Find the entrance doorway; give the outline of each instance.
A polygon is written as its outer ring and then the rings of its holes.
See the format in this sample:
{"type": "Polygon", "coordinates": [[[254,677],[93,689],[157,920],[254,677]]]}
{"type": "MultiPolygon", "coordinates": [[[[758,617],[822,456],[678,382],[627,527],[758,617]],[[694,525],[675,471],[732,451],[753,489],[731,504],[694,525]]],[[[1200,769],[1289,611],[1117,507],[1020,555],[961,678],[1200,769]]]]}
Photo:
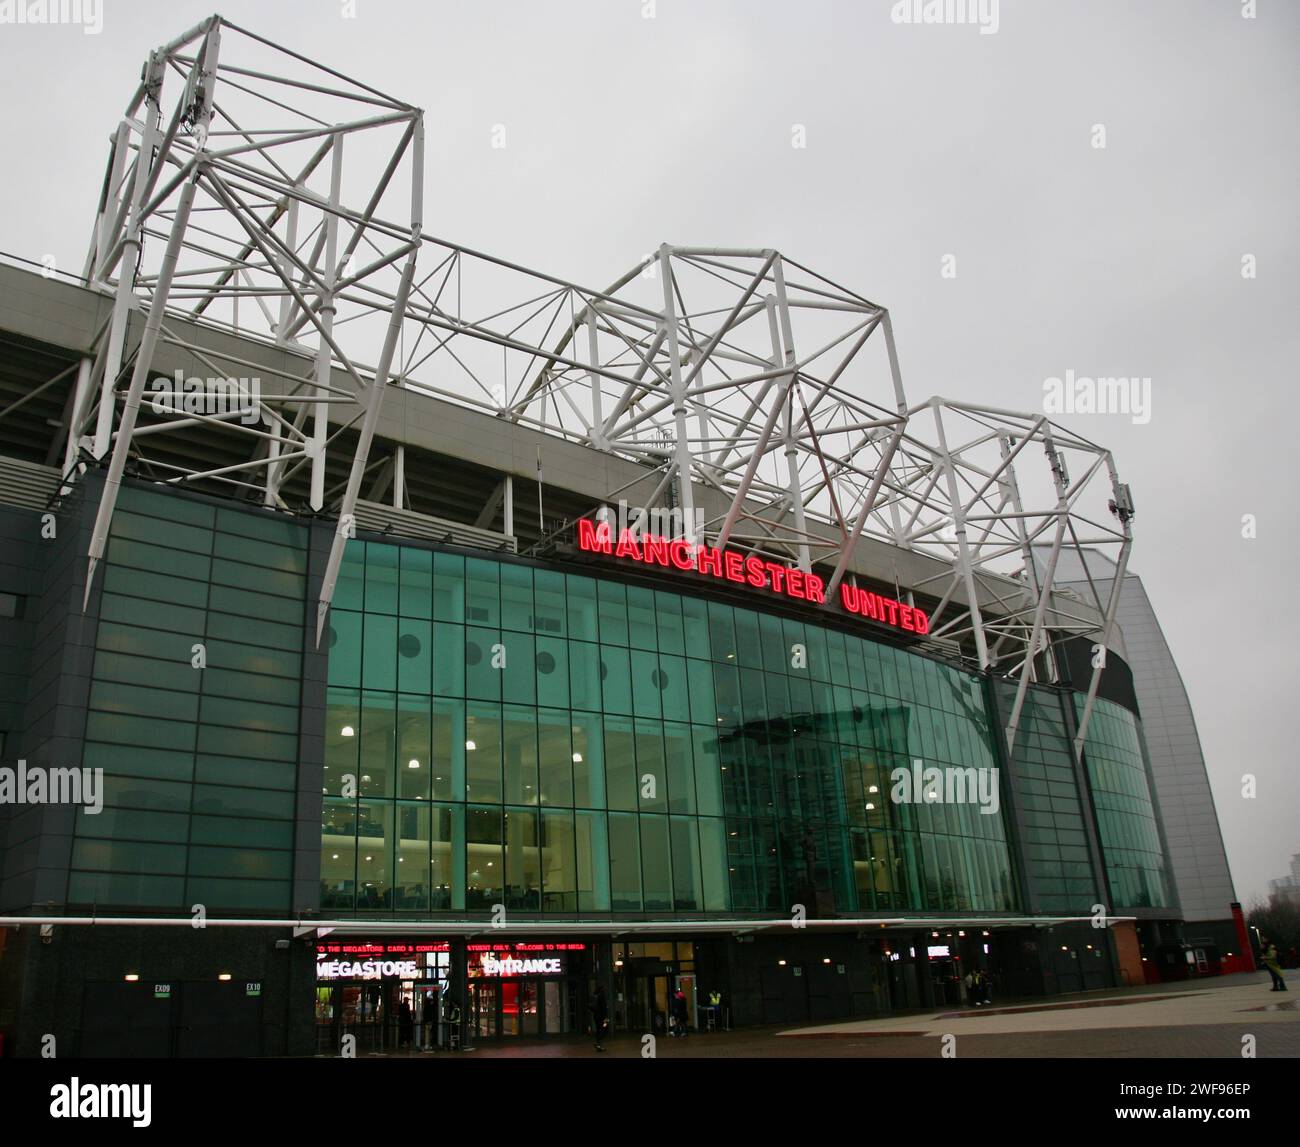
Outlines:
{"type": "Polygon", "coordinates": [[[570,980],[521,978],[496,980],[477,979],[470,982],[470,1031],[477,1039],[488,1039],[519,1037],[527,1038],[570,1033],[579,1030],[574,985],[570,980]]]}
{"type": "Polygon", "coordinates": [[[628,1005],[626,1022],[629,1028],[664,1035],[669,1031],[673,999],[677,990],[681,989],[686,999],[687,1023],[689,1028],[698,1030],[696,975],[692,972],[680,974],[657,974],[633,975],[628,977],[628,1005]]]}

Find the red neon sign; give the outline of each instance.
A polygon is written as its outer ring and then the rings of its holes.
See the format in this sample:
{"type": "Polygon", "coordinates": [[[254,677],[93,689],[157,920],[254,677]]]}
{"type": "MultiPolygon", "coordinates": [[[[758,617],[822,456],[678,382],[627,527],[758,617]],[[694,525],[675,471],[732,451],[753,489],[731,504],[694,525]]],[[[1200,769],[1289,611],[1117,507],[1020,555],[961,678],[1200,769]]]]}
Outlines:
{"type": "MultiPolygon", "coordinates": [[[[582,519],[578,521],[578,549],[608,555],[619,559],[709,576],[816,604],[825,603],[825,584],[821,576],[759,557],[650,534],[638,535],[628,528],[620,530],[616,541],[608,523],[582,519]]],[[[920,634],[928,633],[928,618],[922,609],[841,582],[840,599],[845,610],[893,627],[920,634]]]]}

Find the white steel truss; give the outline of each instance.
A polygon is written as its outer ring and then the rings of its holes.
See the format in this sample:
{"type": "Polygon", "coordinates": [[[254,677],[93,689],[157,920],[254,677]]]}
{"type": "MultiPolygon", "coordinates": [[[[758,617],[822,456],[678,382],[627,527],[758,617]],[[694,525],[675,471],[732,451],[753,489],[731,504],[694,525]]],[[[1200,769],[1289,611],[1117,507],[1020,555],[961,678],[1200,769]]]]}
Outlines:
{"type": "Polygon", "coordinates": [[[406,387],[629,460],[658,477],[655,495],[679,510],[692,540],[758,551],[828,571],[828,601],[864,546],[881,542],[945,564],[906,588],[936,600],[931,635],[973,651],[979,666],[1019,680],[1010,744],[1029,681],[1055,675],[1048,634],[1110,634],[1130,541],[1131,503],[1107,451],[1041,417],[936,400],[907,405],[888,310],[771,250],[660,246],[604,290],[592,290],[426,234],[422,228],[423,116],[421,110],[215,16],[153,52],[113,138],[84,275],[92,285],[114,294],[112,317],[79,371],[68,418],[65,484],[93,460],[108,470],[90,548],[90,579],[105,550],[120,481],[129,460],[170,484],[222,482],[235,495],[284,509],[283,487],[295,474],[309,474],[310,508],[339,520],[318,606],[319,641],[387,389],[406,387]],[[143,400],[160,342],[189,350],[223,379],[231,365],[186,343],[172,318],[208,323],[293,350],[302,366],[251,397],[258,418],[158,410],[143,400]],[[1055,560],[1063,547],[1117,549],[1119,570],[1108,599],[1082,602],[1054,593],[1055,560]],[[170,433],[207,426],[247,439],[247,460],[216,468],[161,457],[156,445],[170,433]],[[326,458],[343,451],[350,478],[335,498],[325,489],[326,458]],[[1094,494],[1108,484],[1116,525],[1096,510],[1094,494]],[[143,321],[137,343],[129,347],[133,312],[143,321]],[[1039,570],[1031,553],[1046,546],[1051,560],[1039,570]]]}

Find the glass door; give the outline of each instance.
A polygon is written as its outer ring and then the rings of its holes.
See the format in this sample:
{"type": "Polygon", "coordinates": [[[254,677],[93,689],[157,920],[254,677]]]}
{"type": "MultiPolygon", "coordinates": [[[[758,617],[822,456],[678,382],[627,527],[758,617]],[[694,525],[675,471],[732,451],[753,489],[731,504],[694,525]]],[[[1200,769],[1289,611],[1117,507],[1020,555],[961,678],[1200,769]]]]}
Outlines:
{"type": "Polygon", "coordinates": [[[470,984],[470,1028],[478,1038],[490,1039],[498,1036],[499,996],[498,983],[477,981],[470,984]]]}
{"type": "Polygon", "coordinates": [[[529,1036],[541,1035],[541,1018],[539,1006],[539,999],[541,983],[535,980],[527,980],[520,983],[519,1008],[522,1035],[529,1036]]]}
{"type": "Polygon", "coordinates": [[[501,1000],[501,1036],[517,1036],[521,1034],[522,1004],[523,989],[526,981],[503,981],[499,984],[501,1000]]]}

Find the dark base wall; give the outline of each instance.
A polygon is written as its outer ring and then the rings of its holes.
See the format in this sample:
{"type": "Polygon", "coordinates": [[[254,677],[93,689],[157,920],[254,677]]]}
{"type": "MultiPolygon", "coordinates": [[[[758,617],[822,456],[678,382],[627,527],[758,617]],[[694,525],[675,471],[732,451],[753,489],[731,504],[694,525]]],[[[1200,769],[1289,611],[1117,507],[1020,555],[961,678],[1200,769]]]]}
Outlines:
{"type": "Polygon", "coordinates": [[[58,1057],[258,1057],[314,1053],[314,959],[311,947],[299,939],[278,950],[275,941],[287,939],[283,929],[159,927],[55,927],[49,942],[43,942],[38,926],[5,930],[5,943],[0,955],[0,1027],[6,1056],[35,1057],[52,1052],[58,1057]],[[126,982],[127,974],[139,975],[138,981],[126,982]]]}
{"type": "Polygon", "coordinates": [[[760,936],[744,943],[731,936],[697,941],[697,973],[702,1002],[715,987],[722,992],[733,1025],[811,1022],[884,1013],[890,1010],[882,957],[875,942],[843,936],[800,936],[794,933],[777,938],[760,936]]]}

